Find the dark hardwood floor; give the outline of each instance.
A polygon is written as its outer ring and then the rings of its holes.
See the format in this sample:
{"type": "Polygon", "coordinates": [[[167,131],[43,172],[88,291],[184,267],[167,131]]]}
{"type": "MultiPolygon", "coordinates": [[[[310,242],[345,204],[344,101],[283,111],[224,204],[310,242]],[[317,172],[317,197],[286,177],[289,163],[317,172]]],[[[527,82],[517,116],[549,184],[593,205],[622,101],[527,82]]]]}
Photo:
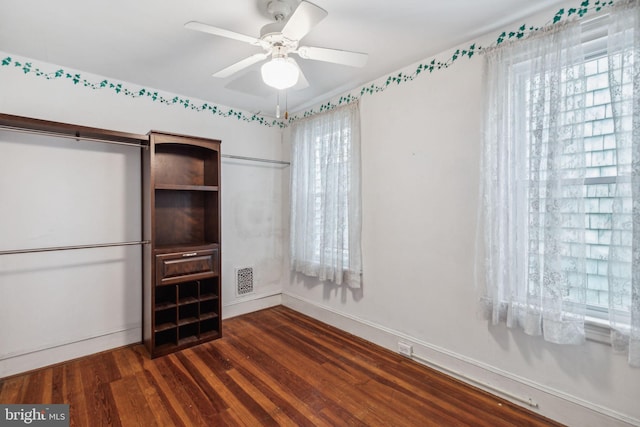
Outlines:
{"type": "Polygon", "coordinates": [[[75,426],[113,425],[118,426],[221,426],[225,425],[260,426],[540,426],[559,425],[501,399],[468,386],[401,356],[281,306],[223,321],[223,338],[166,356],[150,360],[142,344],[109,351],[9,378],[0,380],[0,403],[70,403],[70,425],[75,426]]]}

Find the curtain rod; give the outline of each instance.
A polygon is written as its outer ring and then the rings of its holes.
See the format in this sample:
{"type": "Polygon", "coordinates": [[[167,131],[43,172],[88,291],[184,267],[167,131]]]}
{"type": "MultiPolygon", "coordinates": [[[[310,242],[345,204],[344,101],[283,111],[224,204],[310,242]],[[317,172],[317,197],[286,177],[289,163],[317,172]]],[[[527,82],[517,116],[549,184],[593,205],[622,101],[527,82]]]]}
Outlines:
{"type": "Polygon", "coordinates": [[[79,249],[98,248],[120,246],[125,246],[138,245],[149,244],[151,241],[146,240],[142,241],[135,241],[112,243],[99,244],[66,246],[58,247],[50,247],[27,249],[0,251],[0,255],[21,254],[27,253],[46,252],[52,251],[73,250],[79,249]]]}
{"type": "Polygon", "coordinates": [[[78,135],[69,135],[61,133],[51,132],[39,130],[30,129],[15,127],[4,125],[0,125],[0,130],[5,130],[29,134],[48,136],[62,138],[95,142],[138,147],[148,149],[148,145],[128,142],[116,141],[114,140],[86,137],[78,135]]]}
{"type": "Polygon", "coordinates": [[[290,165],[290,162],[277,160],[267,159],[252,157],[238,156],[236,155],[222,154],[221,157],[235,159],[253,161],[259,162],[270,163],[286,165],[290,165]]]}

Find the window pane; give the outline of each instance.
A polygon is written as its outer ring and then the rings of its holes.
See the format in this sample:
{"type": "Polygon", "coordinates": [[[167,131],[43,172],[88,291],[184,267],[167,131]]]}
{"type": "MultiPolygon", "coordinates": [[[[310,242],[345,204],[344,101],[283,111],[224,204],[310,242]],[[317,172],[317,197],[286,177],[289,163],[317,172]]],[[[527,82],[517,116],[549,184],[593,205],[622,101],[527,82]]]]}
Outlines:
{"type": "MultiPolygon", "coordinates": [[[[561,110],[553,112],[547,107],[539,108],[552,94],[547,91],[536,91],[542,80],[550,78],[538,76],[524,83],[528,115],[526,132],[530,139],[527,156],[530,167],[530,177],[524,177],[528,186],[529,210],[528,219],[529,271],[535,283],[545,271],[545,249],[561,254],[561,260],[547,258],[546,262],[560,262],[566,293],[559,296],[565,300],[579,302],[585,299],[595,315],[609,308],[609,287],[608,270],[609,250],[613,236],[616,247],[631,251],[631,232],[619,231],[617,237],[612,235],[613,202],[617,191],[630,197],[615,212],[627,212],[631,222],[631,184],[618,182],[618,175],[630,167],[631,150],[616,144],[613,115],[614,107],[623,116],[621,133],[631,135],[632,124],[630,111],[623,111],[624,106],[612,106],[609,88],[609,62],[605,56],[590,59],[582,64],[585,80],[577,79],[581,72],[574,67],[568,68],[561,76],[567,96],[561,110]],[[546,124],[550,120],[562,120],[562,127],[567,143],[550,147],[548,143],[550,138],[546,124]],[[547,229],[548,215],[560,215],[561,230],[547,229]],[[551,165],[546,162],[550,149],[561,150],[558,163],[551,165]],[[583,147],[572,143],[581,131],[583,136],[583,147]],[[556,199],[548,199],[549,191],[555,186],[556,199]],[[583,104],[587,107],[582,118],[577,107],[583,104]],[[584,247],[581,242],[586,243],[586,253],[579,253],[584,247]]],[[[621,302],[629,308],[631,295],[619,297],[628,300],[621,302]]],[[[622,89],[631,92],[631,82],[622,89]]],[[[613,66],[620,62],[613,59],[613,66]]],[[[542,83],[541,88],[549,88],[542,83]]]]}

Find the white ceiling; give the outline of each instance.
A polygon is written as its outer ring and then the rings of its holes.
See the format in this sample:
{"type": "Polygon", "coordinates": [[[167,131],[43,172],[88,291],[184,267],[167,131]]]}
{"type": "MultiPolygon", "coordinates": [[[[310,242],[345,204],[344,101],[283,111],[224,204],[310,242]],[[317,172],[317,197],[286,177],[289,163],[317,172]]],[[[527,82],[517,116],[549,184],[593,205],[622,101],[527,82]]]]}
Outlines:
{"type": "MultiPolygon", "coordinates": [[[[212,73],[262,50],[242,42],[188,30],[183,27],[186,22],[194,20],[259,38],[260,28],[271,21],[266,12],[266,0],[3,0],[0,4],[0,51],[132,83],[139,85],[269,116],[275,115],[276,91],[260,82],[259,63],[227,79],[212,78],[212,73]]],[[[560,0],[311,0],[329,13],[303,40],[300,44],[369,53],[368,63],[362,69],[296,58],[310,85],[306,90],[288,90],[288,109],[294,112],[384,76],[543,9],[559,4],[560,0]]]]}

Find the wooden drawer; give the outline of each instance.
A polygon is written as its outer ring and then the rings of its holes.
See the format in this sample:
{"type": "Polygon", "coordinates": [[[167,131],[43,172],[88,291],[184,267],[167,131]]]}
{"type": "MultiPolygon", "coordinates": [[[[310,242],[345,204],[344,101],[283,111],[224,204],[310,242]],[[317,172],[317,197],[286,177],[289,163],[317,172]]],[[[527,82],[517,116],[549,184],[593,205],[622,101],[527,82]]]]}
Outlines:
{"type": "Polygon", "coordinates": [[[218,275],[218,249],[204,249],[195,251],[162,254],[156,255],[156,285],[167,285],[192,280],[196,280],[218,275]]]}

